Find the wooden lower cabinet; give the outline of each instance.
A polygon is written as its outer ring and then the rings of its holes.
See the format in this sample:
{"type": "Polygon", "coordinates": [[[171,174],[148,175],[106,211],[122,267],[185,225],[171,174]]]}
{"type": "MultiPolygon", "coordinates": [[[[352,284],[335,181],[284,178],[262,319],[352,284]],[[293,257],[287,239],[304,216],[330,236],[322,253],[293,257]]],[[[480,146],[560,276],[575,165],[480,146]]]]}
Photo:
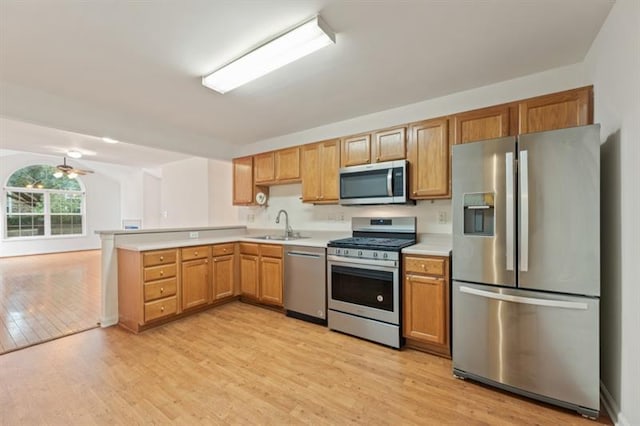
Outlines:
{"type": "Polygon", "coordinates": [[[262,303],[282,307],[283,305],[283,284],[284,276],[282,256],[283,250],[281,245],[265,244],[240,243],[240,286],[242,295],[258,301],[262,303]]]}
{"type": "Polygon", "coordinates": [[[182,309],[185,310],[208,304],[209,299],[210,277],[209,269],[210,268],[208,259],[200,259],[182,263],[182,309]]]}
{"type": "Polygon", "coordinates": [[[173,249],[142,252],[118,249],[118,300],[119,324],[132,331],[137,332],[143,327],[156,321],[169,318],[177,315],[179,311],[178,299],[179,293],[178,278],[178,249],[173,249]]]}
{"type": "Polygon", "coordinates": [[[137,332],[157,324],[188,315],[229,300],[233,300],[236,295],[236,272],[235,243],[200,246],[142,252],[118,249],[118,296],[119,324],[132,331],[137,332]]]}
{"type": "Polygon", "coordinates": [[[210,248],[207,246],[198,246],[196,247],[189,247],[181,249],[181,269],[182,309],[185,310],[202,306],[207,304],[210,300],[209,290],[211,286],[209,257],[210,259],[210,248]]]}
{"type": "Polygon", "coordinates": [[[261,257],[260,264],[260,287],[259,300],[263,303],[279,306],[283,306],[283,263],[281,258],[261,257]]]}
{"type": "Polygon", "coordinates": [[[451,358],[450,325],[450,298],[449,261],[448,257],[404,255],[404,279],[403,294],[404,299],[403,322],[403,335],[406,339],[407,346],[412,347],[451,358]]]}
{"type": "Polygon", "coordinates": [[[230,297],[234,295],[235,257],[234,255],[229,255],[225,256],[213,257],[213,300],[215,301],[230,297]]]}
{"type": "Polygon", "coordinates": [[[240,265],[240,291],[242,296],[247,296],[254,299],[258,299],[259,273],[259,255],[247,254],[242,252],[242,246],[246,244],[241,244],[240,265]]]}

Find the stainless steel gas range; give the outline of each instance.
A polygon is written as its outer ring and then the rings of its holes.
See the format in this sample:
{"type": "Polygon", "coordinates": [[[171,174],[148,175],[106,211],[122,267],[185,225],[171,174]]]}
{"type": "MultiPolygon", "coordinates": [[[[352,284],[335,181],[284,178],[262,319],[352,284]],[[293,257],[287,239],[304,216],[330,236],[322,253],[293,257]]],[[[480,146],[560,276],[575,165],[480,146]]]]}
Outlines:
{"type": "Polygon", "coordinates": [[[401,347],[401,249],[416,243],[416,217],[373,218],[353,217],[352,222],[353,237],[330,241],[327,250],[328,324],[330,329],[342,332],[397,348],[401,347]]]}

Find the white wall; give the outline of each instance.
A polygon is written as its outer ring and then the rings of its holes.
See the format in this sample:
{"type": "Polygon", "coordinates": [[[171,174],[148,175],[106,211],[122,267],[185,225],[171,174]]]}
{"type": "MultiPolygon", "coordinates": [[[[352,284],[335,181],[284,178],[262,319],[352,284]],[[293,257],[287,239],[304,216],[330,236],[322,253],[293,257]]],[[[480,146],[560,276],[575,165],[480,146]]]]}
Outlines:
{"type": "MultiPolygon", "coordinates": [[[[96,249],[100,248],[100,238],[94,234],[96,230],[120,228],[120,208],[121,204],[120,195],[120,186],[117,181],[96,170],[97,173],[79,177],[86,190],[86,235],[79,237],[65,237],[42,239],[24,239],[18,240],[4,239],[5,199],[0,200],[1,210],[0,216],[2,223],[0,227],[0,257],[58,252],[79,250],[96,249]]],[[[11,174],[20,168],[35,164],[46,164],[55,165],[60,162],[58,157],[21,153],[0,157],[0,181],[4,185],[11,174]]],[[[80,162],[76,162],[79,167],[87,167],[80,162]]]]}
{"type": "Polygon", "coordinates": [[[235,154],[236,157],[279,148],[314,142],[326,139],[344,136],[410,122],[441,116],[549,93],[590,85],[582,63],[572,65],[559,68],[458,93],[367,115],[275,138],[267,139],[239,147],[235,154]]]}
{"type": "Polygon", "coordinates": [[[209,211],[209,225],[213,226],[232,225],[239,223],[237,207],[232,206],[232,189],[233,185],[232,172],[232,163],[229,161],[210,159],[208,163],[209,195],[209,203],[208,207],[209,211]]]}
{"type": "Polygon", "coordinates": [[[142,220],[143,228],[150,229],[161,227],[161,177],[160,172],[155,173],[151,173],[148,171],[143,171],[143,175],[142,194],[138,194],[143,197],[143,211],[142,220]]]}
{"type": "Polygon", "coordinates": [[[284,230],[284,222],[276,224],[275,219],[279,209],[285,209],[288,213],[291,227],[296,231],[305,230],[344,231],[348,234],[351,230],[351,217],[356,216],[417,216],[418,232],[423,233],[451,233],[451,200],[420,201],[415,205],[371,206],[358,206],[348,207],[336,205],[321,205],[303,204],[300,200],[301,184],[289,184],[270,187],[270,196],[268,202],[268,207],[244,207],[240,209],[240,222],[244,223],[250,228],[273,229],[284,230]],[[444,212],[447,220],[445,224],[438,224],[438,212],[444,212]]]}
{"type": "Polygon", "coordinates": [[[595,121],[602,124],[602,237],[601,368],[602,381],[609,395],[605,395],[619,424],[640,425],[640,227],[638,216],[640,205],[640,2],[636,0],[617,0],[585,59],[586,70],[594,84],[595,121]]]}
{"type": "Polygon", "coordinates": [[[178,227],[188,227],[207,226],[209,222],[209,183],[208,160],[204,158],[195,157],[166,164],[162,166],[161,195],[161,216],[160,221],[161,227],[173,228],[178,227]]]}

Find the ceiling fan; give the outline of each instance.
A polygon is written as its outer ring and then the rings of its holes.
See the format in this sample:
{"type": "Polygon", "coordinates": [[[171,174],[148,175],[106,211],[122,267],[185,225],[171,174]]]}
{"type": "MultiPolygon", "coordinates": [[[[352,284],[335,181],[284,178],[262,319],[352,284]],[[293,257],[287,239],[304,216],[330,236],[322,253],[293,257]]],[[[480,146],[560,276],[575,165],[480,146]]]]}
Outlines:
{"type": "Polygon", "coordinates": [[[80,175],[85,175],[89,173],[95,173],[91,170],[81,169],[74,168],[66,163],[66,157],[63,157],[63,164],[56,166],[56,171],[53,177],[60,178],[65,175],[72,179],[80,175]]]}

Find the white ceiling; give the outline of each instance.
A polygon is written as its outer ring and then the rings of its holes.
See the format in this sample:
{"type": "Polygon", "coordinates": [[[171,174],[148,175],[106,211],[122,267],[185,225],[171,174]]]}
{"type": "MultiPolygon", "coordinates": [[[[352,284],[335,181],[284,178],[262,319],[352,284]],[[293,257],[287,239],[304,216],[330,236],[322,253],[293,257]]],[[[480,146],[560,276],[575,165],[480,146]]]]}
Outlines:
{"type": "MultiPolygon", "coordinates": [[[[108,144],[99,137],[85,135],[8,119],[0,117],[0,148],[5,149],[4,154],[13,154],[13,151],[34,153],[57,156],[60,163],[70,149],[82,153],[82,160],[68,159],[71,164],[86,161],[96,161],[138,168],[153,169],[168,163],[188,158],[188,155],[127,143],[108,144]]],[[[1,158],[4,152],[0,152],[1,158]]]]}
{"type": "Polygon", "coordinates": [[[0,1],[0,116],[96,136],[108,135],[132,143],[209,157],[230,158],[237,146],[436,97],[582,61],[612,5],[614,0],[422,0],[404,1],[284,0],[84,1],[0,1]],[[336,34],[336,43],[242,87],[223,95],[201,86],[199,78],[280,31],[319,13],[336,34]]]}

